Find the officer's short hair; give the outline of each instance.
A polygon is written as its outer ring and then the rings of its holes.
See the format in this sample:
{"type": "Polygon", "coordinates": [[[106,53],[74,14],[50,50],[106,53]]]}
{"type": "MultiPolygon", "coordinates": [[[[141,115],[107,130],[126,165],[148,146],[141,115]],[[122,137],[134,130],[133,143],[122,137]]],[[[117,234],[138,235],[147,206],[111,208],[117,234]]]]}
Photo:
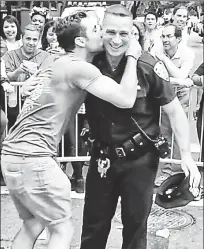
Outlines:
{"type": "Polygon", "coordinates": [[[175,25],[171,23],[169,23],[165,25],[164,28],[169,27],[174,27],[174,32],[175,30],[174,34],[176,38],[182,38],[182,30],[180,29],[175,25]]]}
{"type": "Polygon", "coordinates": [[[106,9],[104,16],[104,18],[108,15],[113,15],[123,17],[128,17],[133,18],[132,13],[124,6],[120,4],[114,4],[116,5],[112,5],[106,9]]]}
{"type": "Polygon", "coordinates": [[[26,31],[35,31],[39,33],[40,35],[40,32],[35,25],[31,24],[27,24],[29,25],[26,25],[22,33],[22,36],[24,36],[26,31]]]}

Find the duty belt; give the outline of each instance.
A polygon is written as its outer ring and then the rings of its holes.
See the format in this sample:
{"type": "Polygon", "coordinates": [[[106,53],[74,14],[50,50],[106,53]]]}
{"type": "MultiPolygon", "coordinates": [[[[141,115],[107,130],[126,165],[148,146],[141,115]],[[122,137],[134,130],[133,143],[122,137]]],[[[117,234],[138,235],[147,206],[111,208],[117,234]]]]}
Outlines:
{"type": "Polygon", "coordinates": [[[152,142],[151,142],[142,136],[141,133],[137,133],[136,135],[124,142],[119,146],[109,145],[103,144],[105,143],[95,141],[94,146],[94,152],[95,156],[99,158],[100,156],[100,152],[102,149],[107,156],[112,161],[119,159],[136,159],[144,155],[148,152],[153,151],[155,151],[155,148],[152,142]]]}

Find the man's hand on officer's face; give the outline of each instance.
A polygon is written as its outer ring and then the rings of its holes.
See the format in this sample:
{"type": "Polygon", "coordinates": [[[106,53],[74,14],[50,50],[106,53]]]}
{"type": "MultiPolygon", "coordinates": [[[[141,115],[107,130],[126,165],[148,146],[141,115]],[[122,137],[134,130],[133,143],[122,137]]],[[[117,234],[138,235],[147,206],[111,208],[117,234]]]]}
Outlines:
{"type": "Polygon", "coordinates": [[[189,189],[194,196],[197,197],[199,194],[199,190],[201,178],[201,175],[199,171],[197,166],[193,160],[191,155],[190,154],[183,157],[182,158],[181,166],[186,176],[189,175],[190,175],[190,187],[189,189]]]}
{"type": "Polygon", "coordinates": [[[35,88],[39,82],[39,79],[33,76],[34,77],[30,77],[27,81],[26,80],[21,88],[21,93],[22,97],[26,97],[31,95],[32,92],[35,88]]]}
{"type": "Polygon", "coordinates": [[[142,49],[139,43],[135,37],[131,38],[129,45],[129,46],[126,52],[126,56],[131,56],[135,58],[136,59],[138,59],[141,55],[142,49]]]}

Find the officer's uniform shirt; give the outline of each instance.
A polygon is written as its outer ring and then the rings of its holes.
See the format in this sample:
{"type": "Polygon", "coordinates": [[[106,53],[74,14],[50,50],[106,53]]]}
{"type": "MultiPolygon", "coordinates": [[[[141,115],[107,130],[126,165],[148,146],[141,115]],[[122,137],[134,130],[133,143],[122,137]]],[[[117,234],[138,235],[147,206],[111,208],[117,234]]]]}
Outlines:
{"type": "MultiPolygon", "coordinates": [[[[162,62],[155,61],[155,58],[148,53],[145,53],[139,58],[137,67],[138,81],[137,97],[133,108],[129,109],[120,109],[107,102],[100,99],[90,94],[87,98],[86,105],[87,116],[92,133],[96,140],[109,145],[118,145],[130,138],[135,134],[139,132],[131,117],[132,116],[145,131],[149,136],[154,137],[159,134],[159,126],[160,106],[167,104],[175,98],[175,93],[169,81],[169,76],[162,62]]],[[[104,51],[102,53],[96,56],[93,63],[100,69],[101,73],[112,78],[119,84],[123,75],[126,63],[126,58],[124,57],[119,64],[117,69],[113,72],[107,60],[104,51]]]]}

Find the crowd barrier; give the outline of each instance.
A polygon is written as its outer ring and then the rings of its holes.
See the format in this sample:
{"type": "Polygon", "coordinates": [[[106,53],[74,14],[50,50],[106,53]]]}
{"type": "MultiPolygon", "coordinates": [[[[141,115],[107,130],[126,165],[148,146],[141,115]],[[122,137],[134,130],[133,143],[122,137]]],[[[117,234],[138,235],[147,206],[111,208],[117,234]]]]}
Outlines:
{"type": "MultiPolygon", "coordinates": [[[[194,86],[190,88],[189,95],[189,104],[187,116],[190,123],[190,131],[191,139],[192,143],[196,149],[194,148],[192,152],[195,161],[198,166],[203,166],[203,162],[201,160],[201,149],[203,145],[204,127],[204,116],[202,116],[201,132],[201,136],[200,143],[197,137],[196,123],[194,117],[193,113],[195,112],[195,104],[196,92],[198,89],[198,87],[194,86]]],[[[85,109],[83,105],[82,107],[76,115],[75,120],[76,127],[75,128],[75,141],[77,141],[75,145],[75,155],[69,156],[65,156],[64,139],[64,135],[62,138],[60,146],[61,150],[61,155],[57,158],[59,162],[64,163],[62,162],[84,161],[89,161],[90,157],[87,152],[86,154],[81,154],[79,151],[79,140],[80,132],[78,129],[78,119],[79,115],[84,115],[85,113],[85,109]]],[[[174,138],[174,134],[172,132],[171,154],[169,158],[161,159],[160,158],[161,162],[179,164],[182,162],[179,160],[174,158],[173,155],[174,138]]],[[[15,88],[17,90],[16,95],[19,101],[19,113],[21,109],[21,93],[20,89],[23,83],[21,82],[11,82],[11,83],[15,88]]],[[[5,93],[5,111],[6,115],[8,115],[8,111],[9,93],[5,93]]],[[[8,128],[7,127],[6,133],[8,132],[8,128]]]]}

